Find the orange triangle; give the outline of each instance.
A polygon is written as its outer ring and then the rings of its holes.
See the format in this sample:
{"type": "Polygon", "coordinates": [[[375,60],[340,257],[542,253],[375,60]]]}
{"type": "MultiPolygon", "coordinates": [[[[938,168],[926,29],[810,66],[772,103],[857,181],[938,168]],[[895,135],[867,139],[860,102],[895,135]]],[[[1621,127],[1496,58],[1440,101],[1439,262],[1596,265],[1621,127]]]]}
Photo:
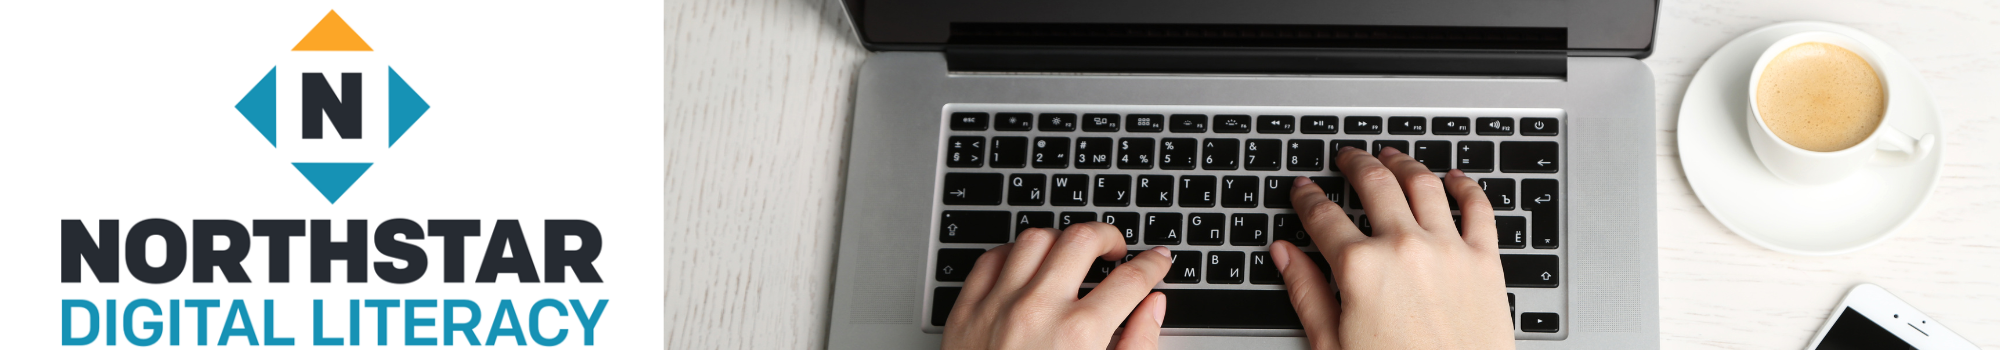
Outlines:
{"type": "Polygon", "coordinates": [[[331,10],[291,51],[372,51],[371,47],[357,35],[338,14],[331,10]]]}

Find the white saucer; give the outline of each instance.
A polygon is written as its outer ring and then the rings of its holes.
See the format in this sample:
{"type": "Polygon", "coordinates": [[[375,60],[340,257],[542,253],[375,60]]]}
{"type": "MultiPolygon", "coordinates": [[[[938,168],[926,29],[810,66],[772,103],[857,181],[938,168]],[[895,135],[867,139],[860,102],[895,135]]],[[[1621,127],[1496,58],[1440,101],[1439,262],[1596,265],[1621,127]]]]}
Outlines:
{"type": "Polygon", "coordinates": [[[1933,101],[1915,69],[1890,46],[1856,29],[1824,22],[1787,22],[1756,29],[1726,44],[1704,63],[1690,84],[1680,109],[1678,124],[1679,153],[1686,176],[1704,207],[1726,227],[1753,243],[1775,251],[1799,255],[1834,255],[1856,251],[1887,239],[1921,208],[1937,183],[1945,147],[1933,101]],[[1851,177],[1827,186],[1804,186],[1782,181],[1767,171],[1751,149],[1745,127],[1748,74],[1764,49],[1784,36],[1807,31],[1829,31],[1852,37],[1879,54],[1890,92],[1890,125],[1914,135],[1937,134],[1937,149],[1929,157],[1901,167],[1868,166],[1851,177]]]}

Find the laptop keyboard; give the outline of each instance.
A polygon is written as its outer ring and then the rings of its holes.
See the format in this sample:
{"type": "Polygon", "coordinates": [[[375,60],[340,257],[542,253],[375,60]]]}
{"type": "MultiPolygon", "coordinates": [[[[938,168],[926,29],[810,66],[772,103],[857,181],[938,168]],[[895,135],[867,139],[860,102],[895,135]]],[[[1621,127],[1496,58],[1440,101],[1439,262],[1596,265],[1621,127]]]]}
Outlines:
{"type": "MultiPolygon", "coordinates": [[[[939,332],[963,281],[979,255],[1030,227],[1064,228],[1075,223],[1098,221],[1118,227],[1129,246],[1126,259],[1155,245],[1171,248],[1174,265],[1159,288],[1170,300],[1164,325],[1170,333],[1228,335],[1228,330],[1301,328],[1267,248],[1273,240],[1288,240],[1304,249],[1325,272],[1326,262],[1290,207],[1291,179],[1306,175],[1328,190],[1329,200],[1343,204],[1364,234],[1370,230],[1366,214],[1332,160],[1341,147],[1358,147],[1377,155],[1384,146],[1398,148],[1439,174],[1457,168],[1478,180],[1494,207],[1511,313],[1518,339],[1563,339],[1561,320],[1567,311],[1560,209],[1563,174],[1563,111],[1554,109],[953,104],[944,109],[935,209],[927,285],[926,331],[939,332]]],[[[1098,260],[1078,294],[1085,294],[1118,263],[1098,260]]]]}

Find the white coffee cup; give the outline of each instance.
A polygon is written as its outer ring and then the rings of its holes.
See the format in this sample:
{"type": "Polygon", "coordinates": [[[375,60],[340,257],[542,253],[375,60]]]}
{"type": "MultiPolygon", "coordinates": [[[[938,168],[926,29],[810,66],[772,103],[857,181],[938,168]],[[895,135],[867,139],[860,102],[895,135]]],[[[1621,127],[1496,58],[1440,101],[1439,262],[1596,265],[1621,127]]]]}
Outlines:
{"type": "Polygon", "coordinates": [[[1931,155],[1937,139],[1929,133],[1915,138],[1888,125],[1899,117],[1894,111],[1891,97],[1895,93],[1877,55],[1860,42],[1844,35],[1822,31],[1815,31],[1795,34],[1782,38],[1765,50],[1749,75],[1747,133],[1756,154],[1769,171],[1783,180],[1804,185],[1818,185],[1832,183],[1848,177],[1863,167],[1872,163],[1884,166],[1906,166],[1931,155]],[[1766,67],[1775,56],[1796,45],[1813,42],[1831,44],[1856,53],[1871,66],[1882,83],[1885,106],[1883,119],[1865,140],[1845,149],[1826,152],[1802,149],[1779,138],[1765,123],[1758,111],[1757,101],[1759,81],[1766,67]]]}

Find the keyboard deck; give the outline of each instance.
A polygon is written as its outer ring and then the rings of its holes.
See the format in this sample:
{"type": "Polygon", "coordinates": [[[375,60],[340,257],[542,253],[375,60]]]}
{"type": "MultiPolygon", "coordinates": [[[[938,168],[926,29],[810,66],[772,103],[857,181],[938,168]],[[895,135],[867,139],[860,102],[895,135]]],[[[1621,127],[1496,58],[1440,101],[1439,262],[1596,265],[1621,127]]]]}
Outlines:
{"type": "MultiPolygon", "coordinates": [[[[1159,289],[1170,299],[1164,333],[1171,335],[1297,335],[1300,326],[1266,246],[1276,238],[1299,244],[1327,272],[1326,265],[1289,204],[1292,178],[1307,175],[1328,190],[1329,199],[1342,204],[1364,233],[1371,229],[1360,202],[1332,162],[1340,147],[1351,146],[1378,153],[1382,147],[1396,147],[1439,173],[1458,168],[1480,182],[1494,208],[1516,339],[1564,339],[1568,299],[1562,276],[1565,254],[1560,207],[1564,158],[1563,111],[1558,109],[948,104],[941,113],[939,162],[924,307],[926,332],[939,333],[965,277],[980,254],[1030,227],[1064,228],[1073,223],[1102,221],[1124,232],[1129,256],[1154,246],[1170,247],[1175,262],[1159,289]]],[[[1078,293],[1085,293],[1117,264],[1098,260],[1078,293]]]]}

